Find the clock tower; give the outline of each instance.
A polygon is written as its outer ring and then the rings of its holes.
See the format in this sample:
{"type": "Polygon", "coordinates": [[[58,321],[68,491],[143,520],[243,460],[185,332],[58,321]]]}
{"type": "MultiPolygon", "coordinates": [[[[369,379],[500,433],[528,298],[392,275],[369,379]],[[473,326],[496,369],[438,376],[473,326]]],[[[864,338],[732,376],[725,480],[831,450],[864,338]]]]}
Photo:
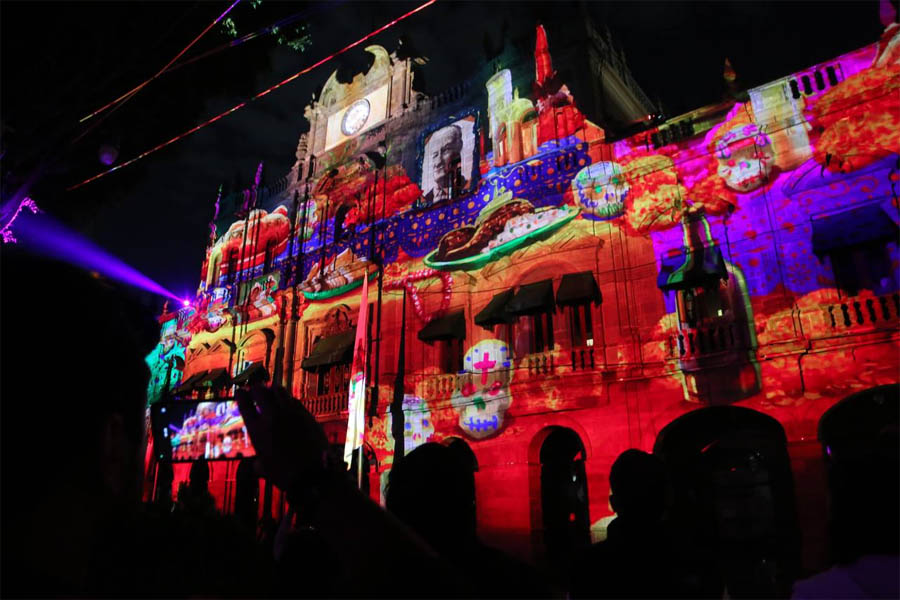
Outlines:
{"type": "Polygon", "coordinates": [[[324,154],[341,152],[344,144],[356,139],[406,111],[410,106],[415,93],[412,89],[412,62],[419,59],[398,59],[395,53],[390,54],[381,46],[373,45],[365,48],[366,52],[374,56],[374,62],[367,72],[357,74],[351,82],[344,84],[337,81],[337,71],[333,72],[325,84],[319,98],[306,107],[304,115],[310,123],[310,131],[302,135],[298,147],[296,169],[302,170],[302,176],[314,174],[322,164],[322,160],[312,161],[311,157],[323,158],[324,154]],[[314,173],[308,173],[311,166],[314,173]]]}

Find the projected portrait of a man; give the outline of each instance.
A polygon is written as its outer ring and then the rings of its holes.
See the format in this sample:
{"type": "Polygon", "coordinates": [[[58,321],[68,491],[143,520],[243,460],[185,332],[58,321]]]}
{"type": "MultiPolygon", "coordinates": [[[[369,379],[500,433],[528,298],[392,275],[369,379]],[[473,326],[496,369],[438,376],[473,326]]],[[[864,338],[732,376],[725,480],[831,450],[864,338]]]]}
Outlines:
{"type": "Polygon", "coordinates": [[[422,174],[422,188],[425,200],[429,204],[439,202],[457,197],[468,190],[473,179],[475,163],[474,118],[466,118],[436,130],[425,139],[423,155],[422,174]]]}

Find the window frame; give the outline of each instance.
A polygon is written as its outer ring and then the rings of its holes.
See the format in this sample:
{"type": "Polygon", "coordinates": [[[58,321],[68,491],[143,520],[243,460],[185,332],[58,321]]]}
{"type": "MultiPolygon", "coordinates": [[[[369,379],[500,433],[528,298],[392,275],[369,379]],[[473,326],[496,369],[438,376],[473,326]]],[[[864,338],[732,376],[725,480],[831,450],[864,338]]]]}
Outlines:
{"type": "Polygon", "coordinates": [[[529,315],[521,315],[515,320],[513,336],[516,351],[521,344],[520,337],[523,333],[522,319],[528,319],[530,326],[527,345],[528,351],[524,353],[514,352],[515,356],[526,356],[554,350],[553,311],[549,310],[529,315]]]}
{"type": "Polygon", "coordinates": [[[838,292],[840,298],[858,296],[861,290],[869,289],[875,294],[884,293],[880,280],[885,278],[889,279],[888,287],[892,287],[893,279],[895,275],[892,271],[890,254],[886,243],[875,241],[836,248],[827,253],[829,263],[834,281],[834,285],[838,292]]]}

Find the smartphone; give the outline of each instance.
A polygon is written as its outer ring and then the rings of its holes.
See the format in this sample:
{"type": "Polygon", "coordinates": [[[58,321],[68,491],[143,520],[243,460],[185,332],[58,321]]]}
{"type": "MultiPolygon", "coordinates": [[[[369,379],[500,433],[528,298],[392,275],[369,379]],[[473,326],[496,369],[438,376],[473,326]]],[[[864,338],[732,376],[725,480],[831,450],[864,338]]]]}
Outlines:
{"type": "Polygon", "coordinates": [[[151,405],[151,416],[157,459],[178,462],[194,461],[203,458],[210,460],[231,460],[256,455],[236,400],[217,400],[159,402],[151,405]]]}

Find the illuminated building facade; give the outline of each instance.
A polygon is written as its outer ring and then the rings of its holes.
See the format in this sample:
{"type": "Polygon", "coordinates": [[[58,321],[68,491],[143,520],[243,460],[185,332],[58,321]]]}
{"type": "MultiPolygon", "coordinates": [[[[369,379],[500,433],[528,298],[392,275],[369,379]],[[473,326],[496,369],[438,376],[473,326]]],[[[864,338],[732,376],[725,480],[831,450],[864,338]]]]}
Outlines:
{"type": "MultiPolygon", "coordinates": [[[[485,540],[532,560],[561,562],[575,546],[603,536],[610,517],[608,470],[620,452],[632,446],[661,453],[674,469],[677,506],[714,498],[720,546],[759,549],[722,567],[739,571],[750,561],[768,560],[784,571],[824,564],[825,544],[812,533],[824,529],[822,447],[816,434],[824,413],[847,396],[898,382],[898,221],[898,155],[900,151],[900,55],[893,25],[880,42],[747,91],[743,97],[673,118],[628,138],[615,139],[585,116],[551,59],[552,41],[541,26],[535,31],[533,63],[489,65],[480,82],[472,80],[432,98],[415,91],[414,68],[425,64],[370,45],[373,66],[344,85],[334,73],[304,114],[311,129],[300,137],[293,171],[271,186],[260,185],[219,201],[195,304],[166,314],[158,360],[179,354],[170,371],[158,362],[157,376],[179,382],[159,392],[182,397],[228,397],[234,381],[268,377],[284,385],[318,418],[335,445],[345,441],[350,367],[363,278],[370,278],[366,450],[369,492],[378,501],[395,454],[390,404],[402,396],[405,451],[427,441],[465,444],[475,457],[479,533],[485,540]]],[[[620,123],[646,105],[634,92],[616,104],[620,123]]],[[[221,475],[222,505],[228,505],[228,474],[221,475]]]]}

